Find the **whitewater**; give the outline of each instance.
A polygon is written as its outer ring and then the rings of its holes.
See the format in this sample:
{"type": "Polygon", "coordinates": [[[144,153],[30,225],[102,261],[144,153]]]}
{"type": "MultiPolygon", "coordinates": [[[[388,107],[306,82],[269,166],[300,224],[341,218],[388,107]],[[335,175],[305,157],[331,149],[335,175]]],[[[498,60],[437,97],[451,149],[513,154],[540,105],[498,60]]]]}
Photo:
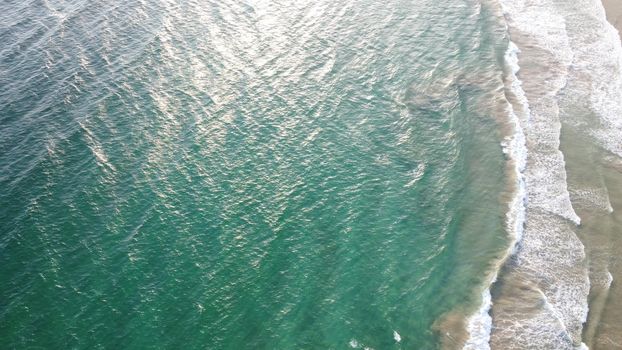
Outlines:
{"type": "MultiPolygon", "coordinates": [[[[573,189],[570,194],[565,161],[560,145],[562,124],[582,128],[600,148],[611,154],[609,161],[619,162],[622,134],[621,83],[622,50],[617,30],[608,22],[601,2],[589,0],[566,4],[553,1],[501,1],[499,5],[507,26],[509,45],[505,60],[511,71],[504,79],[510,106],[507,115],[514,132],[503,145],[513,167],[514,193],[507,215],[507,230],[512,239],[507,255],[501,259],[499,272],[491,276],[492,290],[484,291],[482,308],[468,320],[469,339],[463,349],[523,349],[527,348],[568,349],[588,348],[581,337],[588,315],[588,295],[590,291],[590,265],[584,245],[577,235],[581,221],[572,205],[579,200],[597,210],[609,213],[613,211],[606,188],[573,189]],[[589,109],[597,116],[596,120],[586,121],[567,112],[564,108],[568,100],[575,102],[583,100],[589,109]]],[[[606,270],[604,288],[609,289],[613,276],[606,270]]]]}

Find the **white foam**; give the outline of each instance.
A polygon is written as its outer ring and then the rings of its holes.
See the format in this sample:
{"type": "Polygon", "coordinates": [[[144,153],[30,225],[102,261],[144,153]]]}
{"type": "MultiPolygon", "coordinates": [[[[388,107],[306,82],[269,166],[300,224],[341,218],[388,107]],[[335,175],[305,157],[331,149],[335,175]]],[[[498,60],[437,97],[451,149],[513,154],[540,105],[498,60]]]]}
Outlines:
{"type": "MultiPolygon", "coordinates": [[[[557,349],[580,347],[582,324],[587,318],[587,297],[589,286],[583,245],[573,232],[572,227],[581,223],[572,206],[567,186],[564,157],[560,150],[561,117],[558,102],[561,91],[565,88],[575,55],[567,28],[567,19],[557,7],[565,5],[551,0],[500,0],[511,33],[521,39],[531,53],[530,58],[534,64],[525,79],[529,79],[529,87],[521,97],[520,93],[515,97],[520,101],[525,96],[529,98],[528,118],[519,118],[525,134],[528,156],[524,170],[527,205],[524,220],[526,227],[522,233],[522,240],[510,270],[511,278],[520,278],[526,290],[513,290],[519,300],[528,304],[514,308],[512,312],[499,315],[494,324],[500,322],[504,327],[495,327],[491,340],[498,344],[520,344],[531,347],[557,349]],[[536,289],[543,298],[525,298],[536,289]]],[[[508,64],[519,65],[511,55],[508,64]]]]}
{"type": "Polygon", "coordinates": [[[471,316],[468,323],[467,329],[469,333],[469,338],[462,349],[469,350],[489,350],[490,348],[489,342],[490,338],[490,334],[492,327],[492,319],[489,313],[491,306],[491,298],[490,289],[488,288],[483,292],[482,299],[482,306],[477,313],[471,316]]]}
{"type": "Polygon", "coordinates": [[[525,133],[522,124],[528,124],[530,120],[530,110],[528,102],[524,92],[521,86],[522,84],[516,75],[520,69],[518,65],[518,54],[520,51],[516,45],[510,41],[508,49],[504,58],[511,68],[511,73],[506,81],[510,82],[511,91],[516,97],[520,103],[522,110],[517,112],[510,103],[509,120],[513,125],[514,133],[510,140],[504,145],[504,152],[510,156],[514,163],[514,176],[516,180],[516,192],[510,205],[510,209],[506,215],[509,232],[513,234],[512,254],[514,252],[515,244],[521,240],[523,229],[525,222],[525,202],[527,197],[526,184],[524,172],[526,167],[528,150],[527,150],[525,133]]]}
{"type": "Polygon", "coordinates": [[[622,98],[622,47],[618,31],[607,21],[604,8],[600,0],[578,0],[576,10],[581,16],[583,26],[576,31],[576,38],[572,45],[576,53],[574,63],[575,69],[585,83],[584,89],[581,93],[588,96],[590,108],[599,117],[600,125],[590,123],[586,126],[590,134],[598,140],[601,146],[622,159],[622,98]]]}
{"type": "MultiPolygon", "coordinates": [[[[510,27],[528,39],[536,48],[545,50],[550,57],[543,63],[548,65],[547,70],[552,71],[540,84],[538,94],[538,110],[535,114],[527,107],[528,120],[521,120],[530,145],[533,151],[529,174],[527,180],[530,189],[529,200],[530,207],[536,207],[580,224],[580,219],[572,207],[566,185],[565,161],[559,149],[559,138],[561,125],[556,95],[566,85],[568,68],[571,64],[574,56],[566,29],[566,20],[556,12],[553,4],[549,4],[545,1],[515,0],[499,0],[510,27]]],[[[513,69],[515,78],[518,71],[518,47],[510,45],[510,50],[506,57],[506,61],[513,69]]],[[[521,104],[528,106],[526,95],[521,86],[520,79],[512,79],[513,90],[517,91],[516,96],[521,104]]]]}
{"type": "Polygon", "coordinates": [[[610,288],[613,281],[613,277],[611,273],[608,270],[608,275],[606,287],[608,289],[610,288]]]}
{"type": "Polygon", "coordinates": [[[414,171],[413,169],[412,175],[413,173],[412,178],[404,187],[411,187],[417,183],[423,176],[425,173],[426,166],[425,163],[420,163],[414,171]]]}
{"type": "MultiPolygon", "coordinates": [[[[527,123],[529,119],[529,106],[520,82],[516,75],[520,69],[517,55],[520,51],[516,45],[510,41],[505,56],[505,61],[509,68],[504,80],[520,103],[521,111],[515,111],[513,106],[508,102],[508,118],[513,127],[513,134],[503,141],[503,151],[510,159],[514,165],[512,177],[516,179],[514,195],[509,205],[506,215],[506,224],[507,230],[511,236],[511,241],[507,252],[499,263],[497,271],[509,256],[514,253],[517,242],[521,239],[526,216],[525,214],[526,186],[524,172],[527,161],[527,151],[525,134],[521,125],[521,119],[527,123]]],[[[469,338],[462,349],[469,350],[490,349],[489,343],[492,326],[492,319],[489,313],[492,305],[490,288],[496,280],[497,273],[496,271],[482,295],[482,300],[480,309],[468,319],[467,330],[469,334],[469,338]]]]}
{"type": "Polygon", "coordinates": [[[396,331],[393,331],[393,337],[395,341],[399,343],[400,341],[401,343],[401,338],[400,334],[396,331]]]}
{"type": "MultiPolygon", "coordinates": [[[[528,100],[522,87],[522,82],[517,77],[517,73],[520,71],[520,67],[518,63],[518,54],[521,52],[514,42],[510,41],[505,56],[505,62],[511,68],[510,83],[511,89],[518,101],[523,112],[519,115],[515,115],[519,128],[521,123],[525,124],[529,123],[530,109],[528,100]]],[[[521,159],[523,161],[521,171],[522,172],[526,163],[526,148],[521,159]]],[[[524,142],[524,134],[521,128],[522,137],[524,142]]]]}
{"type": "Polygon", "coordinates": [[[606,187],[602,186],[603,187],[598,187],[590,188],[586,187],[575,189],[571,191],[573,202],[578,205],[588,208],[600,210],[609,213],[613,213],[613,208],[610,200],[608,191],[606,187]]]}

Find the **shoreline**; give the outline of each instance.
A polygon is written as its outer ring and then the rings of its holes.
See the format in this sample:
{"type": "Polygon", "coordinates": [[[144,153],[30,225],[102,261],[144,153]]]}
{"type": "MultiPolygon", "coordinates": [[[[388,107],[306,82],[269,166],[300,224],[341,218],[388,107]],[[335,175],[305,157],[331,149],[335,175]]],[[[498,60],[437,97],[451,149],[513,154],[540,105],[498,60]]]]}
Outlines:
{"type": "Polygon", "coordinates": [[[507,104],[506,111],[508,119],[507,123],[511,126],[511,130],[502,143],[504,153],[508,156],[509,176],[511,183],[511,199],[507,202],[506,223],[506,231],[510,237],[510,242],[503,256],[497,263],[494,272],[489,278],[486,288],[482,293],[482,304],[477,312],[471,315],[467,320],[467,329],[469,337],[462,349],[465,350],[490,349],[490,340],[493,323],[490,313],[492,306],[492,296],[491,291],[506,263],[515,254],[517,246],[522,238],[526,217],[526,199],[527,193],[524,173],[527,161],[527,153],[526,138],[521,123],[529,119],[529,106],[520,82],[516,74],[519,72],[518,57],[520,50],[510,39],[509,44],[504,56],[505,66],[503,79],[504,85],[504,94],[507,104]]]}
{"type": "Polygon", "coordinates": [[[493,289],[493,326],[490,342],[491,348],[514,348],[517,338],[550,349],[577,348],[609,349],[622,343],[619,320],[622,290],[614,281],[622,279],[621,260],[618,256],[622,243],[615,235],[621,229],[619,196],[622,172],[612,164],[620,164],[621,150],[616,132],[622,130],[618,117],[622,111],[619,97],[622,90],[620,66],[622,31],[622,3],[612,0],[584,0],[578,5],[559,6],[550,2],[525,7],[508,2],[507,16],[511,19],[510,34],[520,48],[525,48],[521,57],[522,69],[520,77],[525,84],[528,100],[536,110],[535,119],[526,124],[530,160],[526,175],[530,181],[528,214],[525,236],[519,253],[504,270],[493,289]],[[524,30],[533,20],[546,17],[551,27],[541,31],[524,30]],[[557,203],[567,205],[567,210],[560,210],[560,205],[550,206],[543,194],[556,198],[565,197],[557,203]],[[554,164],[553,153],[562,154],[563,169],[550,168],[554,164]],[[559,187],[553,192],[551,185],[539,186],[541,178],[552,178],[559,187]],[[555,89],[561,86],[566,90],[562,95],[555,89]],[[554,327],[558,320],[563,327],[554,327]],[[538,226],[547,227],[539,231],[538,226]]]}
{"type": "Polygon", "coordinates": [[[527,203],[522,237],[518,249],[505,265],[492,289],[493,306],[490,311],[493,321],[489,346],[494,349],[519,349],[521,344],[528,344],[538,348],[561,349],[581,347],[581,327],[587,314],[587,298],[589,290],[588,271],[584,261],[583,246],[572,230],[581,222],[570,202],[563,154],[560,150],[561,122],[558,94],[566,86],[568,69],[573,59],[564,20],[554,7],[546,2],[529,6],[508,1],[500,1],[507,22],[509,39],[520,49],[517,77],[526,99],[528,114],[520,120],[520,126],[525,130],[527,153],[527,164],[524,174],[528,186],[526,190],[527,203]],[[547,28],[531,30],[533,21],[545,20],[547,28]]]}
{"type": "MultiPolygon", "coordinates": [[[[572,265],[579,271],[569,272],[564,278],[553,283],[575,297],[568,300],[557,300],[548,283],[530,275],[528,271],[521,271],[520,266],[508,266],[504,265],[492,279],[489,288],[483,292],[481,308],[467,319],[467,329],[470,337],[461,349],[484,349],[507,346],[516,340],[517,334],[505,334],[497,328],[495,335],[495,324],[502,324],[505,328],[518,320],[504,319],[502,315],[513,310],[512,303],[520,304],[526,296],[533,301],[532,306],[544,302],[547,306],[561,313],[564,326],[562,339],[556,338],[554,329],[539,329],[534,325],[530,336],[537,336],[538,340],[555,348],[562,342],[569,346],[584,348],[588,343],[590,348],[606,348],[607,344],[621,344],[614,334],[619,334],[618,319],[605,309],[619,309],[622,304],[611,303],[610,297],[616,298],[622,291],[612,286],[612,281],[620,278],[620,270],[614,268],[617,259],[611,259],[612,250],[602,248],[618,245],[605,231],[614,230],[616,219],[606,218],[602,215],[620,217],[614,213],[619,205],[609,203],[604,213],[596,214],[600,208],[594,207],[592,203],[582,203],[581,194],[589,194],[593,188],[582,188],[586,184],[577,183],[577,172],[581,174],[586,159],[591,159],[589,154],[576,150],[561,139],[568,140],[568,129],[572,129],[573,125],[564,120],[559,120],[558,129],[557,151],[564,155],[564,190],[570,210],[567,216],[560,215],[568,221],[551,218],[550,222],[556,229],[546,235],[549,238],[563,238],[562,241],[571,242],[575,249],[553,250],[554,255],[574,257],[572,265]],[[536,283],[514,283],[514,279],[526,279],[536,283]],[[492,308],[490,290],[492,289],[492,299],[497,301],[497,308],[492,308]],[[609,257],[597,262],[599,252],[609,257]],[[516,278],[507,278],[501,270],[505,270],[516,278]],[[515,292],[529,287],[532,293],[515,292]],[[495,315],[501,316],[501,322],[494,322],[495,315]],[[594,271],[600,267],[604,267],[603,271],[594,271]],[[585,296],[585,304],[579,303],[585,296]]],[[[600,24],[610,22],[622,42],[622,3],[617,0],[601,0],[600,24]]],[[[621,171],[609,171],[607,152],[600,156],[603,176],[600,180],[616,198],[614,188],[619,188],[621,171]]],[[[536,307],[533,311],[522,315],[521,323],[533,321],[546,321],[547,312],[536,307]]],[[[532,210],[532,216],[544,220],[548,214],[565,214],[561,213],[548,212],[551,208],[545,207],[532,210]]],[[[506,62],[514,63],[514,79],[523,84],[515,75],[519,69],[516,55],[521,50],[517,48],[513,55],[506,54],[506,62]]],[[[583,145],[587,149],[592,149],[600,142],[588,137],[583,145]]],[[[606,42],[616,41],[613,29],[607,29],[606,42]]],[[[540,251],[542,247],[534,247],[531,239],[526,246],[527,250],[540,251]]],[[[532,64],[540,62],[527,52],[526,61],[532,64]]],[[[556,101],[559,108],[564,109],[567,102],[562,98],[556,101]]],[[[529,48],[530,36],[522,36],[518,29],[519,40],[525,40],[529,48]]],[[[576,77],[566,71],[567,75],[561,78],[576,81],[576,77]]],[[[530,120],[521,120],[518,124],[519,130],[523,122],[529,130],[530,120]]],[[[567,64],[575,61],[565,57],[558,63],[567,64]]],[[[548,63],[557,62],[559,56],[552,55],[548,63]]],[[[527,234],[541,239],[540,231],[527,234]]],[[[536,89],[535,97],[539,95],[536,87],[530,86],[531,80],[527,79],[527,86],[536,89]]],[[[516,217],[514,212],[514,219],[524,224],[525,218],[516,217]]],[[[509,211],[508,218],[511,223],[513,209],[509,211]]],[[[582,51],[570,45],[566,49],[582,51]]],[[[576,134],[573,139],[576,143],[581,137],[576,134]]],[[[520,242],[521,235],[517,235],[515,242],[520,242]]],[[[536,147],[535,152],[537,157],[540,150],[536,147]]],[[[508,231],[521,232],[520,228],[508,231]]],[[[514,108],[517,103],[510,103],[514,108]]],[[[519,170],[518,175],[525,175],[519,170]]],[[[598,148],[605,147],[602,143],[598,148]]],[[[529,111],[529,104],[525,110],[529,111]]]]}

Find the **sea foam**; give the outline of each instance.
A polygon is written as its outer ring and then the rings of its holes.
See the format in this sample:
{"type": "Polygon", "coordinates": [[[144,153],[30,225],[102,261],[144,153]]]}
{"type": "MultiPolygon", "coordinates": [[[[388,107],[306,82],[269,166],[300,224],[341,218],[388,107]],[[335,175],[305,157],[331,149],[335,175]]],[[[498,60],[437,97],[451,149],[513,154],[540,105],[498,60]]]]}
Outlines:
{"type": "MultiPolygon", "coordinates": [[[[577,14],[581,21],[580,26],[574,27],[572,46],[574,52],[573,69],[573,74],[582,78],[577,80],[577,98],[587,100],[589,109],[597,116],[600,123],[582,123],[581,127],[585,128],[590,135],[596,139],[603,148],[621,158],[622,154],[622,98],[622,46],[618,31],[607,21],[605,11],[601,1],[595,0],[582,0],[574,2],[570,10],[577,14]]],[[[580,120],[571,120],[569,122],[580,122],[580,120]]]]}
{"type": "MultiPolygon", "coordinates": [[[[522,69],[523,90],[515,96],[518,106],[529,100],[529,117],[520,119],[520,123],[524,131],[527,155],[523,173],[525,177],[526,205],[523,235],[502,277],[505,282],[495,297],[493,309],[494,319],[489,343],[494,347],[508,349],[526,347],[560,349],[581,348],[581,330],[587,316],[587,295],[589,291],[589,283],[585,261],[584,247],[573,231],[575,225],[580,225],[580,219],[572,206],[568,189],[564,157],[560,149],[561,120],[559,98],[566,86],[575,55],[567,28],[567,19],[562,15],[554,2],[521,0],[501,0],[509,35],[524,52],[520,55],[530,64],[522,69]]],[[[511,65],[517,65],[517,58],[505,59],[511,65]]]]}
{"type": "Polygon", "coordinates": [[[506,65],[504,75],[505,88],[518,102],[517,109],[508,101],[507,108],[508,120],[512,127],[512,134],[506,137],[502,144],[504,152],[512,164],[512,176],[515,180],[513,197],[509,204],[506,214],[506,229],[512,238],[505,256],[499,261],[497,269],[491,277],[489,284],[482,294],[482,301],[480,309],[468,319],[467,328],[469,337],[463,349],[468,350],[490,349],[489,343],[492,326],[492,318],[489,313],[492,305],[490,287],[496,280],[499,268],[515,250],[516,244],[521,240],[525,218],[525,209],[526,189],[525,180],[523,172],[525,168],[527,159],[527,148],[525,142],[525,135],[521,123],[529,122],[529,106],[520,82],[516,75],[520,69],[517,55],[520,51],[514,43],[510,41],[504,57],[506,65]]]}

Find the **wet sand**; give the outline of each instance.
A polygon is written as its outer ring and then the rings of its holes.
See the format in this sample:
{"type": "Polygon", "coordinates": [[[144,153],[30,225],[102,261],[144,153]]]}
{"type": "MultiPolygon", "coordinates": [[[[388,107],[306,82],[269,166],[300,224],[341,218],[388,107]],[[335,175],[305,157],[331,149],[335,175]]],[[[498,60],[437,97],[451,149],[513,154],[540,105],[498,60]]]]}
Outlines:
{"type": "Polygon", "coordinates": [[[619,253],[622,249],[622,240],[620,236],[622,229],[622,169],[615,169],[620,161],[598,147],[580,131],[567,125],[562,134],[562,148],[566,156],[568,173],[568,183],[573,205],[582,220],[581,226],[576,228],[576,233],[584,244],[589,266],[591,288],[589,298],[589,311],[588,318],[583,330],[583,340],[590,349],[622,349],[622,285],[618,282],[622,281],[622,258],[619,253]]]}
{"type": "MultiPolygon", "coordinates": [[[[618,32],[622,32],[621,28],[622,28],[622,0],[602,0],[603,5],[604,5],[609,22],[613,24],[618,30],[618,32]]],[[[621,36],[622,39],[622,33],[621,36]]]]}
{"type": "MultiPolygon", "coordinates": [[[[622,239],[620,235],[622,231],[622,160],[599,147],[583,135],[583,131],[567,125],[562,140],[562,147],[567,157],[568,181],[574,206],[582,220],[582,225],[577,229],[577,234],[584,243],[589,262],[591,287],[589,298],[589,315],[583,331],[583,339],[590,349],[622,349],[622,265],[622,239]],[[585,199],[600,197],[607,200],[600,203],[585,199]]],[[[608,21],[614,25],[622,37],[622,0],[602,0],[607,16],[608,21]]]]}

